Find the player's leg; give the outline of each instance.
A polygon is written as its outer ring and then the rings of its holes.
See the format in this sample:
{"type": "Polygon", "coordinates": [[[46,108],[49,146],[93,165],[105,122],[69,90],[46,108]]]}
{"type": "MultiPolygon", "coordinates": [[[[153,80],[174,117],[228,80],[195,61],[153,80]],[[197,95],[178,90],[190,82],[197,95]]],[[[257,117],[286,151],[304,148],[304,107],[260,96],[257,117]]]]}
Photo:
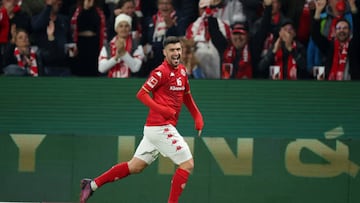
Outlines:
{"type": "Polygon", "coordinates": [[[126,177],[131,174],[136,174],[141,172],[157,158],[159,153],[156,149],[148,140],[143,138],[138,146],[134,156],[130,161],[117,164],[93,180],[89,179],[85,179],[81,180],[81,187],[80,202],[85,203],[88,198],[92,195],[95,190],[99,188],[103,185],[107,183],[122,179],[126,177]]]}
{"type": "Polygon", "coordinates": [[[175,127],[171,125],[165,125],[167,126],[147,127],[144,130],[144,136],[150,134],[153,136],[148,136],[148,139],[156,146],[160,153],[169,158],[176,164],[180,166],[176,171],[172,179],[171,188],[168,203],[177,203],[180,196],[187,182],[189,175],[193,169],[194,163],[190,149],[188,145],[184,139],[179,133],[175,127]]]}
{"type": "Polygon", "coordinates": [[[194,163],[193,159],[191,159],[182,163],[181,163],[175,172],[172,179],[170,192],[168,200],[168,203],[178,203],[178,200],[181,194],[185,187],[188,180],[188,178],[190,174],[193,169],[194,165],[194,163]]]}
{"type": "Polygon", "coordinates": [[[144,169],[147,167],[147,163],[139,158],[133,157],[130,161],[126,162],[123,162],[115,165],[111,168],[99,176],[94,179],[92,189],[95,190],[105,184],[111,182],[124,178],[131,174],[135,174],[139,173],[144,169]]]}

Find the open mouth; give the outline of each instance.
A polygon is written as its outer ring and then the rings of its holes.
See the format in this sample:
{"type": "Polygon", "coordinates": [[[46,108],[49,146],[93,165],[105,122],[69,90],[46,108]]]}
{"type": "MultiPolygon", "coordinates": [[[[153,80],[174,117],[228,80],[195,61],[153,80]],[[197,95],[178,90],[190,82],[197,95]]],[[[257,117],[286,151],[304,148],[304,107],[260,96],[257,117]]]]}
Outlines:
{"type": "Polygon", "coordinates": [[[180,55],[176,55],[178,56],[172,56],[171,58],[174,63],[179,63],[180,61],[180,55]]]}

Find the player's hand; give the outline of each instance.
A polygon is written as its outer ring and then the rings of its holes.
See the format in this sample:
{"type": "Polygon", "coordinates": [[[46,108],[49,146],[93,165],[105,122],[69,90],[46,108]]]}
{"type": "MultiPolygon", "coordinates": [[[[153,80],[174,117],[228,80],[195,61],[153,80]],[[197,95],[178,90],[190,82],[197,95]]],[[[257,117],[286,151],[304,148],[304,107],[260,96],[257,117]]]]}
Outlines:
{"type": "Polygon", "coordinates": [[[204,126],[204,124],[202,116],[200,117],[195,119],[195,128],[198,132],[198,136],[201,136],[202,130],[204,126]]]}
{"type": "Polygon", "coordinates": [[[169,107],[164,106],[161,110],[161,115],[166,119],[175,118],[176,112],[175,110],[169,107]]]}

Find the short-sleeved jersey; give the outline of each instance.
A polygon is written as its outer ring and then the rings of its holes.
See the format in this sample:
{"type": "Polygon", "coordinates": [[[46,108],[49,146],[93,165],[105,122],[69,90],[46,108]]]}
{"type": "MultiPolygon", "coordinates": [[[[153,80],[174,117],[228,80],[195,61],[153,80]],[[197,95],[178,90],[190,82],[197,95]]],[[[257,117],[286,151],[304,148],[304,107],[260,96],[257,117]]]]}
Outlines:
{"type": "Polygon", "coordinates": [[[174,118],[166,119],[160,114],[154,110],[150,109],[146,122],[145,126],[158,126],[170,124],[176,126],[179,116],[183,101],[184,94],[189,92],[190,88],[186,71],[185,67],[181,64],[175,69],[165,60],[162,64],[152,71],[146,82],[144,83],[143,88],[152,93],[153,100],[157,103],[161,105],[168,106],[176,111],[176,115],[174,118]]]}

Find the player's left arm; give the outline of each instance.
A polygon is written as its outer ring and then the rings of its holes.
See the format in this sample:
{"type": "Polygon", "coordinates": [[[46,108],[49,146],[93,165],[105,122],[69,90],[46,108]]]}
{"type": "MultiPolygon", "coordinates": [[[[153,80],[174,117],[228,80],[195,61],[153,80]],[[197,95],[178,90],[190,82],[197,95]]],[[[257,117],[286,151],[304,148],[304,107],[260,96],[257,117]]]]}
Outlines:
{"type": "Polygon", "coordinates": [[[202,115],[195,102],[192,96],[190,91],[188,91],[184,94],[184,98],[183,102],[189,111],[193,118],[195,122],[195,128],[198,132],[199,137],[204,126],[204,123],[202,115]]]}

